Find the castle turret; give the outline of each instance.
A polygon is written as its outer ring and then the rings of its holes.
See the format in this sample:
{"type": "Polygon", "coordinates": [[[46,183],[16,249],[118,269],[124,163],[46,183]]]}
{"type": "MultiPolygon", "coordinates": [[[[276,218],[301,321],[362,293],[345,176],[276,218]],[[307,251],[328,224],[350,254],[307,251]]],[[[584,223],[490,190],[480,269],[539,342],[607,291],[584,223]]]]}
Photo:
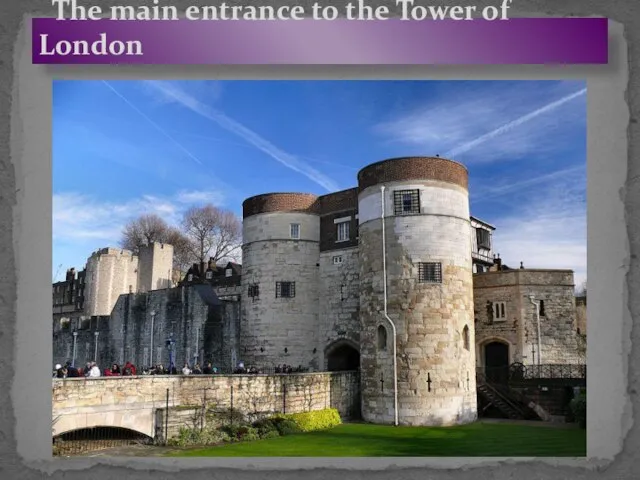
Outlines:
{"type": "Polygon", "coordinates": [[[470,225],[467,170],[461,164],[441,158],[414,157],[387,160],[367,166],[359,172],[359,226],[361,353],[362,413],[364,420],[379,423],[394,423],[396,413],[394,370],[397,374],[397,417],[400,425],[449,425],[471,422],[477,418],[475,370],[472,264],[470,248],[470,225]],[[397,348],[394,367],[394,341],[397,348]]]}
{"type": "Polygon", "coordinates": [[[274,193],[251,197],[243,202],[243,252],[241,346],[238,361],[243,361],[246,366],[267,367],[286,364],[296,367],[300,365],[313,370],[320,368],[317,350],[318,308],[319,231],[320,223],[315,195],[300,193],[274,193]]]}

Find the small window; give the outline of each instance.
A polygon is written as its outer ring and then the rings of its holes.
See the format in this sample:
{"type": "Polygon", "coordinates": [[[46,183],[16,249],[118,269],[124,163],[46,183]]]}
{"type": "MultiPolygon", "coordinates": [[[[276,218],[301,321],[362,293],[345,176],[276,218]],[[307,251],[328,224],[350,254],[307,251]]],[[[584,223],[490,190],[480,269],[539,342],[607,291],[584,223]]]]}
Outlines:
{"type": "Polygon", "coordinates": [[[490,231],[480,228],[476,228],[477,245],[478,249],[491,249],[490,231]]]}
{"type": "Polygon", "coordinates": [[[349,228],[350,224],[350,222],[346,221],[348,222],[342,222],[337,224],[337,242],[341,242],[348,241],[350,238],[349,234],[350,234],[349,228]]]}
{"type": "Polygon", "coordinates": [[[394,211],[395,215],[405,215],[418,214],[420,213],[419,190],[402,190],[394,191],[394,211]]]}
{"type": "Polygon", "coordinates": [[[259,297],[259,288],[258,284],[253,284],[248,286],[248,295],[249,297],[254,299],[254,300],[259,297]]]}
{"type": "Polygon", "coordinates": [[[300,225],[296,223],[292,223],[294,224],[290,224],[290,238],[293,239],[299,239],[300,237],[300,225]]]}
{"type": "Polygon", "coordinates": [[[343,257],[341,256],[334,256],[333,259],[333,264],[336,265],[341,265],[343,262],[343,257]]]}
{"type": "Polygon", "coordinates": [[[295,282],[276,282],[276,298],[291,298],[295,297],[295,282]]]}
{"type": "Polygon", "coordinates": [[[227,268],[229,269],[226,269],[225,274],[226,277],[231,277],[233,274],[233,270],[231,268],[227,268]]]}
{"type": "Polygon", "coordinates": [[[544,317],[545,317],[545,307],[544,300],[540,300],[539,305],[539,316],[544,317]]]}
{"type": "Polygon", "coordinates": [[[441,263],[418,263],[418,281],[421,283],[442,283],[442,274],[441,263]]]}
{"type": "Polygon", "coordinates": [[[387,331],[385,327],[381,325],[380,325],[377,330],[377,341],[378,349],[383,351],[387,349],[387,331]]]}
{"type": "Polygon", "coordinates": [[[211,280],[213,276],[213,272],[209,270],[205,274],[205,278],[211,280]]]}
{"type": "Polygon", "coordinates": [[[193,274],[188,274],[187,277],[187,281],[189,282],[193,281],[193,274]]]}
{"type": "Polygon", "coordinates": [[[506,319],[506,303],[504,302],[495,302],[493,305],[493,317],[494,321],[502,321],[506,319]]]}
{"type": "Polygon", "coordinates": [[[465,325],[464,329],[463,330],[463,345],[466,350],[470,349],[469,327],[465,325]]]}

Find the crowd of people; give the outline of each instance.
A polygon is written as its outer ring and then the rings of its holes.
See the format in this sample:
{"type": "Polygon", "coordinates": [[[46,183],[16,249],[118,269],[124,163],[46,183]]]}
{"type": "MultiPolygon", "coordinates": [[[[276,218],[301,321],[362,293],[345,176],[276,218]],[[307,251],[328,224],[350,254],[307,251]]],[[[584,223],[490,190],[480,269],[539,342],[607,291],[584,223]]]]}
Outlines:
{"type": "MultiPolygon", "coordinates": [[[[139,371],[133,363],[127,362],[122,366],[117,363],[113,363],[110,367],[102,370],[97,366],[96,362],[87,362],[84,367],[77,368],[70,362],[66,362],[65,365],[57,364],[54,369],[53,378],[102,377],[148,375],[212,375],[222,373],[218,368],[213,366],[211,362],[207,362],[202,368],[198,362],[192,366],[186,363],[180,371],[173,365],[166,367],[161,364],[150,367],[142,367],[139,371]]],[[[237,367],[232,373],[237,374],[251,374],[272,373],[253,366],[245,367],[244,363],[240,362],[237,367]]],[[[273,372],[277,374],[300,373],[307,371],[301,366],[294,368],[289,365],[284,364],[276,366],[273,372]]]]}

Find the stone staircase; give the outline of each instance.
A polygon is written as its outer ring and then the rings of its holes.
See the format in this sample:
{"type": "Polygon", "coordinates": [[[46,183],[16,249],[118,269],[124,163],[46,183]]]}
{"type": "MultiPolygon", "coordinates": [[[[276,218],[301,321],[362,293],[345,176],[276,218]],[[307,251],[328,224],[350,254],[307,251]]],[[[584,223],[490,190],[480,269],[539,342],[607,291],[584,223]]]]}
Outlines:
{"type": "Polygon", "coordinates": [[[504,415],[508,418],[516,420],[525,418],[524,412],[513,402],[512,402],[504,396],[496,389],[487,383],[482,383],[477,385],[477,393],[482,396],[487,403],[482,412],[486,411],[488,407],[493,406],[499,410],[504,415]]]}
{"type": "Polygon", "coordinates": [[[487,381],[485,375],[478,375],[477,380],[477,390],[478,396],[484,400],[485,406],[479,413],[481,415],[489,408],[493,406],[496,409],[507,418],[515,420],[540,420],[539,416],[528,404],[528,400],[518,393],[514,391],[507,386],[501,385],[495,385],[487,381]]]}

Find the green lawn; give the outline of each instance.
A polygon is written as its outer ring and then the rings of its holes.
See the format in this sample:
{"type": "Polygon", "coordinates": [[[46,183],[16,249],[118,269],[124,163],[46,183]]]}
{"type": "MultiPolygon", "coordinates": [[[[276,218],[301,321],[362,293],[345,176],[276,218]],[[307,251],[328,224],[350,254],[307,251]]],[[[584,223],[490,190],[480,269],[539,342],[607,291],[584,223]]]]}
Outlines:
{"type": "Polygon", "coordinates": [[[344,424],[329,430],[300,434],[250,442],[223,445],[201,449],[192,449],[170,452],[168,456],[247,457],[386,457],[403,456],[412,457],[481,456],[586,457],[586,429],[560,428],[541,425],[522,425],[499,423],[478,423],[453,427],[399,427],[364,424],[344,424]]]}

